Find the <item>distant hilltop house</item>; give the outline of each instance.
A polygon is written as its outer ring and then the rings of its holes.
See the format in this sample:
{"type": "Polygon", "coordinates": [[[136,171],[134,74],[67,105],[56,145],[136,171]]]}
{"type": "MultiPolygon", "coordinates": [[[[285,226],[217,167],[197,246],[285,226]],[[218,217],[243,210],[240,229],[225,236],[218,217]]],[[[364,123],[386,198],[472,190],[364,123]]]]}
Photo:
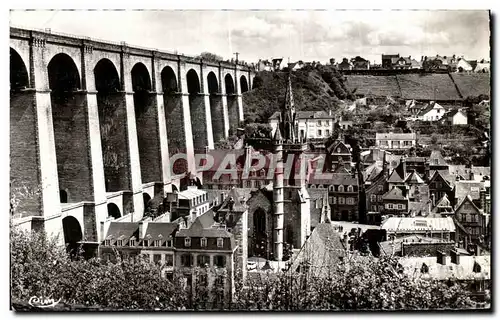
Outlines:
{"type": "Polygon", "coordinates": [[[369,70],[370,68],[370,61],[367,60],[359,56],[354,57],[356,58],[352,58],[350,62],[353,70],[369,70]]]}
{"type": "MultiPolygon", "coordinates": [[[[330,112],[320,111],[297,111],[296,114],[298,122],[299,136],[305,139],[322,139],[328,137],[333,133],[333,129],[335,118],[330,112]]],[[[275,112],[269,119],[269,123],[273,129],[272,134],[273,136],[280,120],[280,112],[275,112]]]]}
{"type": "Polygon", "coordinates": [[[394,133],[376,133],[376,147],[383,149],[390,149],[394,150],[401,149],[408,149],[416,145],[416,133],[394,133]]]}
{"type": "Polygon", "coordinates": [[[450,57],[437,55],[432,57],[430,56],[424,56],[422,59],[422,65],[423,69],[430,71],[448,71],[453,72],[457,70],[457,66],[458,60],[455,54],[450,57]]]}
{"type": "Polygon", "coordinates": [[[446,111],[444,107],[433,101],[431,101],[428,105],[421,109],[419,113],[417,115],[418,120],[427,121],[437,121],[441,119],[444,115],[446,111]]]}
{"type": "Polygon", "coordinates": [[[490,73],[490,62],[483,59],[479,62],[477,64],[475,68],[474,67],[474,72],[490,73]]]}
{"type": "Polygon", "coordinates": [[[274,71],[279,70],[281,69],[281,65],[283,58],[274,58],[270,61],[267,59],[264,60],[260,59],[259,60],[257,64],[257,70],[260,71],[274,71]]]}
{"type": "Polygon", "coordinates": [[[385,55],[387,54],[382,54],[382,68],[385,69],[393,69],[393,67],[397,62],[400,58],[400,55],[398,54],[391,54],[385,55]]]}
{"type": "Polygon", "coordinates": [[[409,56],[407,57],[400,57],[392,67],[394,69],[419,69],[422,67],[421,63],[414,59],[409,56]]]}
{"type": "Polygon", "coordinates": [[[353,69],[353,65],[347,58],[343,58],[341,63],[338,64],[337,67],[340,70],[351,70],[353,69]]]}

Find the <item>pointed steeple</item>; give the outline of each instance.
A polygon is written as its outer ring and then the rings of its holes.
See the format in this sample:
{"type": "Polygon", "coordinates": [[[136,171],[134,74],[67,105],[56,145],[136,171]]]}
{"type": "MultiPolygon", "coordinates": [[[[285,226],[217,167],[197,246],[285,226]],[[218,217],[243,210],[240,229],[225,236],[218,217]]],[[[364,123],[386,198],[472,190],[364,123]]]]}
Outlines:
{"type": "Polygon", "coordinates": [[[295,109],[292,89],[291,78],[291,70],[289,72],[287,80],[287,84],[284,104],[281,111],[281,115],[280,128],[282,131],[283,139],[287,141],[296,142],[298,137],[298,120],[296,117],[296,113],[295,109]]]}
{"type": "Polygon", "coordinates": [[[282,141],[282,137],[281,132],[279,127],[277,127],[273,138],[273,141],[277,142],[281,142],[282,141]]]}

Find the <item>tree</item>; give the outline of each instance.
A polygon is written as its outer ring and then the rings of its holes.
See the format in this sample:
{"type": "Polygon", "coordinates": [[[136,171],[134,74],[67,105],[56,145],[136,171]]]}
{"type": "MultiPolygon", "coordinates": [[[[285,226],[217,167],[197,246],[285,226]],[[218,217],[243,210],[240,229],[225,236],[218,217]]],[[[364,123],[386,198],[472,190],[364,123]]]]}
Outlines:
{"type": "Polygon", "coordinates": [[[216,62],[222,61],[223,59],[222,57],[216,54],[208,52],[203,52],[196,58],[205,60],[207,61],[216,62]]]}

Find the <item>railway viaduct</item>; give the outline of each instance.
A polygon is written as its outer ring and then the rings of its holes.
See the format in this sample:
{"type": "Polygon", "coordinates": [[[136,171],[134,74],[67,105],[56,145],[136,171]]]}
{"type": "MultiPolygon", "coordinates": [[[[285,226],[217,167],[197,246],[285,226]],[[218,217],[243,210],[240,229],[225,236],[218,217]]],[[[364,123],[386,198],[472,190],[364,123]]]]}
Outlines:
{"type": "Polygon", "coordinates": [[[228,137],[228,132],[243,120],[242,94],[251,88],[255,71],[245,66],[223,62],[210,62],[182,55],[93,39],[10,27],[10,170],[11,196],[14,200],[13,222],[25,229],[43,229],[68,242],[97,242],[101,240],[99,223],[108,219],[135,221],[142,218],[145,203],[156,195],[174,191],[177,182],[172,179],[170,156],[181,152],[187,155],[184,165],[189,172],[196,172],[194,157],[195,151],[214,147],[214,142],[228,137]]]}

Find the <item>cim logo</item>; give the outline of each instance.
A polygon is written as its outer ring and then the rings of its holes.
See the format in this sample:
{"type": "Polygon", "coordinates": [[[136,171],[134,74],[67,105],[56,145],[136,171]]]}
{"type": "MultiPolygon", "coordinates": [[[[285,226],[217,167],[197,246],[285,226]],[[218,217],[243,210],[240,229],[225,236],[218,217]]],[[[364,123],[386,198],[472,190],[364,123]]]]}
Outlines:
{"type": "Polygon", "coordinates": [[[62,299],[57,300],[57,301],[52,298],[46,298],[42,296],[40,297],[39,297],[34,296],[30,298],[28,302],[30,306],[41,308],[47,308],[56,306],[61,300],[62,299]]]}

